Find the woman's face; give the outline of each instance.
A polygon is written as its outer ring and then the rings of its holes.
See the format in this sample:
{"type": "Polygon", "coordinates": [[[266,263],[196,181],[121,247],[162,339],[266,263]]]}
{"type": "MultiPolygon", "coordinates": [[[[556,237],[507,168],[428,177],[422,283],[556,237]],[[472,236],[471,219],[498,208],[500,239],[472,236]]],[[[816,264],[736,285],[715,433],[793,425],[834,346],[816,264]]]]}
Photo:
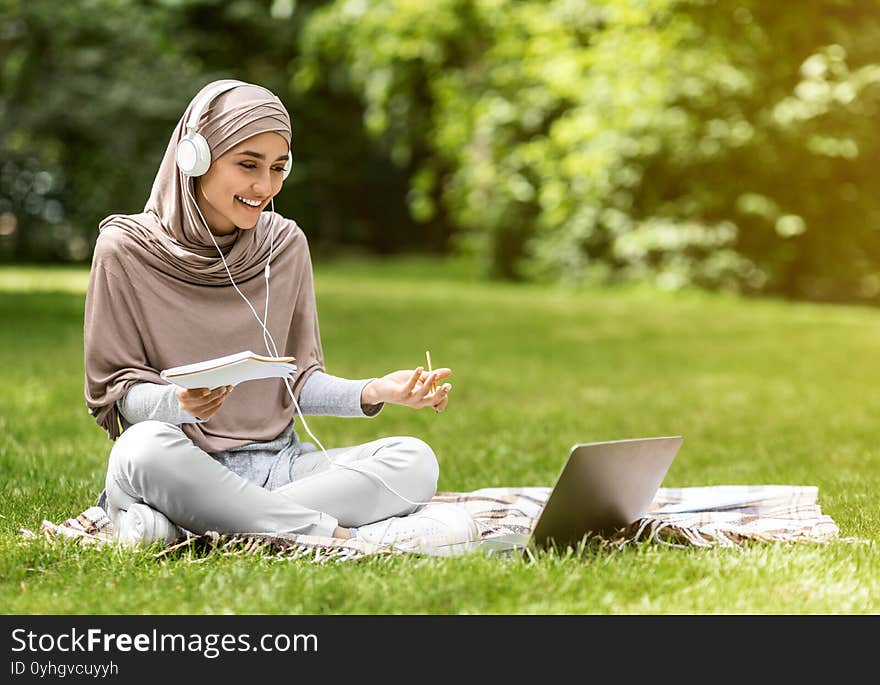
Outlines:
{"type": "Polygon", "coordinates": [[[225,235],[233,232],[235,228],[250,229],[256,225],[261,212],[281,189],[283,178],[283,170],[288,154],[287,142],[281,135],[274,132],[267,132],[248,138],[213,161],[207,173],[196,179],[196,201],[213,235],[225,235]]]}

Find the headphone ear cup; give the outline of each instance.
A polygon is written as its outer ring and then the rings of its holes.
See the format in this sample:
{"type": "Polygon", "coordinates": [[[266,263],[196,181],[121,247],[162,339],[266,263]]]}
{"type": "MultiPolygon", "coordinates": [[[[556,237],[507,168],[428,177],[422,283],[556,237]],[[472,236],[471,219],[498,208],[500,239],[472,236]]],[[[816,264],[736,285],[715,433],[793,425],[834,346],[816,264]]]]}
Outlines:
{"type": "Polygon", "coordinates": [[[286,180],[290,173],[292,169],[292,162],[293,164],[292,156],[292,152],[289,151],[287,161],[285,162],[283,176],[283,180],[286,180]]]}
{"type": "Polygon", "coordinates": [[[201,176],[210,168],[211,160],[210,148],[204,137],[196,132],[190,132],[185,135],[178,144],[176,152],[176,158],[177,164],[182,173],[188,176],[201,176]]]}

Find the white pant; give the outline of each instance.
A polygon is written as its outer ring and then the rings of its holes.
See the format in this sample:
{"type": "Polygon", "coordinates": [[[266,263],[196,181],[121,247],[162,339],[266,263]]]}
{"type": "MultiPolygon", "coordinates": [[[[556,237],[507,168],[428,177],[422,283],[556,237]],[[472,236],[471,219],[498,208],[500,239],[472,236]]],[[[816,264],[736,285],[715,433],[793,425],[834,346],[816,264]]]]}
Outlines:
{"type": "Polygon", "coordinates": [[[436,491],[439,469],[433,450],[424,442],[414,437],[390,437],[355,446],[327,450],[329,463],[321,451],[300,453],[293,458],[289,468],[290,482],[270,491],[230,471],[197,446],[174,424],[156,421],[142,421],[124,431],[111,450],[106,480],[107,512],[113,523],[131,504],[143,502],[166,515],[172,522],[194,533],[215,532],[293,533],[330,536],[337,526],[347,527],[364,525],[393,516],[407,515],[419,508],[395,494],[374,477],[338,465],[347,463],[379,476],[402,495],[415,502],[428,502],[436,491]]]}

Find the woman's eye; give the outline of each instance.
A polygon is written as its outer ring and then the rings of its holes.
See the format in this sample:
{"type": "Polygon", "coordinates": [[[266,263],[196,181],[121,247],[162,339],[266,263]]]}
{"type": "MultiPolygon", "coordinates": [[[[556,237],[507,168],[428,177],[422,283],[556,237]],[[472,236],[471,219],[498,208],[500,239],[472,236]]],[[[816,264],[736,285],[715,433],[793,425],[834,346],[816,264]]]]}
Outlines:
{"type": "MultiPolygon", "coordinates": [[[[257,165],[250,163],[240,163],[241,167],[251,170],[257,168],[257,165]]],[[[280,173],[283,173],[284,169],[283,167],[273,167],[273,171],[280,173]]]]}

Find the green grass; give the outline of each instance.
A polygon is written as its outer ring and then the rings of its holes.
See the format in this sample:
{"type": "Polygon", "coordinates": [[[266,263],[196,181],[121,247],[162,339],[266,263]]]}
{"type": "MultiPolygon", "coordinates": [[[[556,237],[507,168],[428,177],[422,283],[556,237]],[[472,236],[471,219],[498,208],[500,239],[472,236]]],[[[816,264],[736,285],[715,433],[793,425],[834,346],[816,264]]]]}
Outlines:
{"type": "Polygon", "coordinates": [[[828,544],[757,544],[735,549],[678,549],[647,545],[623,550],[541,555],[536,561],[474,556],[445,559],[405,557],[326,566],[261,558],[156,561],[148,554],[21,540],[19,528],[37,529],[43,519],[59,521],[90,505],[101,488],[110,443],[88,414],[83,399],[82,312],[87,270],[0,267],[0,364],[5,376],[0,398],[0,598],[5,613],[279,613],[330,614],[801,613],[877,613],[880,609],[880,461],[877,456],[880,370],[875,362],[880,335],[880,314],[871,309],[758,301],[694,292],[670,294],[644,288],[568,291],[555,288],[479,283],[455,263],[410,260],[316,263],[316,281],[326,362],[330,373],[356,378],[421,364],[429,348],[435,365],[454,370],[450,409],[442,415],[388,406],[375,421],[315,417],[308,424],[327,447],[363,442],[386,434],[415,434],[432,444],[441,462],[441,490],[468,490],[486,486],[550,485],[573,442],[682,433],[685,442],[664,483],[668,486],[727,484],[817,484],[821,506],[840,526],[843,540],[828,544]]]}

